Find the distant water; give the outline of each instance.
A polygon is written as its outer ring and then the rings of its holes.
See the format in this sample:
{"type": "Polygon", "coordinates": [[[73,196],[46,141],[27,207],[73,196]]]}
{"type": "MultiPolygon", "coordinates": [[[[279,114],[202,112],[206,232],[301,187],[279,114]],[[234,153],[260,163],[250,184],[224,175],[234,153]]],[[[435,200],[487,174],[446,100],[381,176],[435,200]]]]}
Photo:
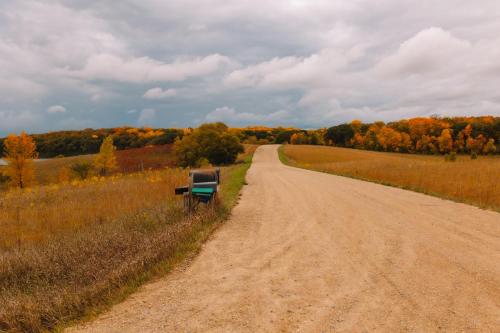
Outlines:
{"type": "MultiPolygon", "coordinates": [[[[4,166],[8,164],[7,163],[5,160],[1,159],[0,160],[0,166],[4,166]]],[[[35,162],[43,161],[45,160],[49,160],[47,159],[36,159],[35,162]]]]}

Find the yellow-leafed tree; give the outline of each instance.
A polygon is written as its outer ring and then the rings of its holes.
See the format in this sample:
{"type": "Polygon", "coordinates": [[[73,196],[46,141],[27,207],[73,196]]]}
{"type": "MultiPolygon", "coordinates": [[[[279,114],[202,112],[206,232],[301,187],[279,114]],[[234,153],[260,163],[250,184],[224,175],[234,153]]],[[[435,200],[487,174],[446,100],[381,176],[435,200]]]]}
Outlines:
{"type": "Polygon", "coordinates": [[[438,137],[439,149],[441,153],[445,153],[446,154],[452,151],[453,147],[453,141],[450,129],[443,129],[440,136],[438,137]]]}
{"type": "Polygon", "coordinates": [[[94,161],[94,166],[97,171],[100,175],[104,176],[108,174],[117,168],[117,165],[115,153],[116,148],[113,144],[113,140],[112,136],[106,137],[101,145],[99,154],[96,157],[94,161]]]}
{"type": "Polygon", "coordinates": [[[33,159],[37,158],[36,145],[32,138],[23,131],[19,136],[12,134],[8,136],[4,143],[4,157],[8,164],[5,173],[10,179],[11,184],[16,187],[23,188],[27,187],[33,184],[35,179],[35,171],[33,159]]]}

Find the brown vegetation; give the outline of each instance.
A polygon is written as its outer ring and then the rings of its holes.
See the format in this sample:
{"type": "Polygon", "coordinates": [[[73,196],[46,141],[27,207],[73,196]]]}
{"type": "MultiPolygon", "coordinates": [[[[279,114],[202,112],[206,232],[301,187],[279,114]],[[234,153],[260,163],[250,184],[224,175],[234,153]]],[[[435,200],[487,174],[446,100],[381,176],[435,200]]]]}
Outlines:
{"type": "Polygon", "coordinates": [[[118,169],[120,172],[127,173],[147,170],[152,169],[158,169],[166,167],[171,167],[175,166],[175,157],[173,153],[173,145],[157,145],[155,146],[151,146],[140,148],[121,150],[116,151],[116,155],[118,164],[118,169]]]}
{"type": "Polygon", "coordinates": [[[174,187],[184,183],[187,171],[179,169],[168,169],[128,175],[116,175],[108,178],[94,177],[87,180],[42,186],[24,190],[12,190],[0,194],[0,243],[2,248],[0,257],[0,331],[27,331],[36,332],[54,328],[61,324],[87,315],[124,295],[156,271],[165,272],[173,262],[198,248],[200,243],[226,215],[244,181],[244,175],[249,163],[248,156],[246,162],[224,168],[222,172],[222,205],[216,209],[201,209],[189,217],[183,216],[180,198],[174,198],[174,187]]]}
{"type": "Polygon", "coordinates": [[[481,156],[472,161],[468,156],[458,156],[456,162],[446,162],[443,157],[433,156],[385,153],[333,147],[284,145],[282,149],[282,155],[291,165],[309,169],[377,182],[439,196],[484,207],[500,210],[500,158],[495,156],[481,156]]]}

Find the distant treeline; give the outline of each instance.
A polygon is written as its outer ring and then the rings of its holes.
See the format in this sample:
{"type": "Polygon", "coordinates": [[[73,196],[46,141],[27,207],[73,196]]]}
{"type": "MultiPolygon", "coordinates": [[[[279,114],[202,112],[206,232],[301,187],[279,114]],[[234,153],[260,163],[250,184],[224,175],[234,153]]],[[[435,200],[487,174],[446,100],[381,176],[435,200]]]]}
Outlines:
{"type": "MultiPolygon", "coordinates": [[[[43,134],[33,134],[32,136],[36,144],[38,153],[41,158],[49,158],[59,156],[70,156],[97,153],[105,137],[113,134],[114,145],[120,150],[131,148],[137,148],[152,145],[172,144],[177,137],[182,137],[184,131],[181,129],[165,129],[137,128],[119,127],[121,128],[101,129],[87,129],[79,131],[63,131],[51,132],[43,134]]],[[[0,156],[3,156],[3,143],[4,139],[0,139],[0,156]]]]}
{"type": "Polygon", "coordinates": [[[293,128],[289,128],[279,127],[275,128],[260,126],[254,126],[256,127],[236,128],[231,128],[230,131],[237,135],[241,142],[249,144],[275,144],[290,143],[291,138],[295,133],[303,131],[299,129],[293,128]]]}
{"type": "MultiPolygon", "coordinates": [[[[483,117],[462,117],[442,118],[438,117],[422,118],[415,118],[386,123],[382,122],[364,123],[358,120],[327,128],[312,130],[279,127],[275,128],[260,126],[228,129],[244,143],[253,144],[280,144],[284,143],[295,144],[328,145],[370,150],[411,153],[446,154],[450,152],[465,153],[488,154],[500,153],[500,117],[485,116],[483,117]]],[[[40,157],[48,158],[60,155],[68,156],[97,153],[104,138],[113,134],[114,144],[119,150],[155,145],[172,144],[177,137],[181,138],[187,133],[191,133],[193,129],[162,129],[121,127],[108,129],[88,129],[80,131],[62,131],[33,135],[40,157]]],[[[3,139],[0,139],[0,156],[3,156],[3,139]]]]}
{"type": "Polygon", "coordinates": [[[486,117],[464,117],[442,118],[435,117],[427,118],[416,118],[387,123],[379,122],[365,124],[356,120],[349,123],[331,127],[326,130],[324,137],[326,144],[337,146],[371,150],[431,154],[446,154],[451,152],[462,153],[489,154],[500,153],[500,117],[484,116],[486,117]]]}
{"type": "Polygon", "coordinates": [[[438,154],[447,154],[451,152],[462,153],[491,154],[500,153],[500,117],[486,116],[482,117],[457,117],[443,118],[437,117],[415,118],[386,123],[382,122],[366,123],[357,120],[327,128],[314,130],[306,130],[291,128],[274,128],[260,127],[233,129],[240,138],[241,142],[262,144],[269,143],[280,143],[319,145],[328,145],[369,150],[411,153],[438,154]]]}

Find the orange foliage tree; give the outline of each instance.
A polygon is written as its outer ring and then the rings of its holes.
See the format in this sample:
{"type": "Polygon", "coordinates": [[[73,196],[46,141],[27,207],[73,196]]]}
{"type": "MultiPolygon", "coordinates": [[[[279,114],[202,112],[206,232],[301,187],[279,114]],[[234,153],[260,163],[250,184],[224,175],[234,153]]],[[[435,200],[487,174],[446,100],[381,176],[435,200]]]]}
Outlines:
{"type": "Polygon", "coordinates": [[[32,138],[23,131],[19,136],[12,134],[7,137],[3,144],[4,146],[4,157],[8,164],[5,173],[10,179],[11,184],[16,187],[23,188],[27,187],[33,184],[35,177],[35,172],[33,159],[37,158],[36,145],[32,138]]]}
{"type": "Polygon", "coordinates": [[[421,117],[387,123],[379,122],[364,124],[358,119],[346,124],[337,125],[327,129],[324,142],[343,147],[352,147],[360,149],[403,152],[433,154],[447,154],[451,152],[482,154],[491,154],[500,153],[497,144],[500,140],[500,117],[484,116],[482,117],[457,117],[449,118],[431,117],[427,118],[421,117]],[[346,136],[350,140],[345,140],[346,136]]]}
{"type": "Polygon", "coordinates": [[[453,147],[453,141],[451,133],[452,132],[448,129],[444,129],[439,137],[438,136],[439,149],[441,153],[448,153],[452,151],[453,147]]]}
{"type": "Polygon", "coordinates": [[[399,151],[399,148],[402,140],[401,135],[399,132],[389,127],[383,127],[376,136],[377,139],[379,143],[382,147],[384,151],[399,151]]]}

